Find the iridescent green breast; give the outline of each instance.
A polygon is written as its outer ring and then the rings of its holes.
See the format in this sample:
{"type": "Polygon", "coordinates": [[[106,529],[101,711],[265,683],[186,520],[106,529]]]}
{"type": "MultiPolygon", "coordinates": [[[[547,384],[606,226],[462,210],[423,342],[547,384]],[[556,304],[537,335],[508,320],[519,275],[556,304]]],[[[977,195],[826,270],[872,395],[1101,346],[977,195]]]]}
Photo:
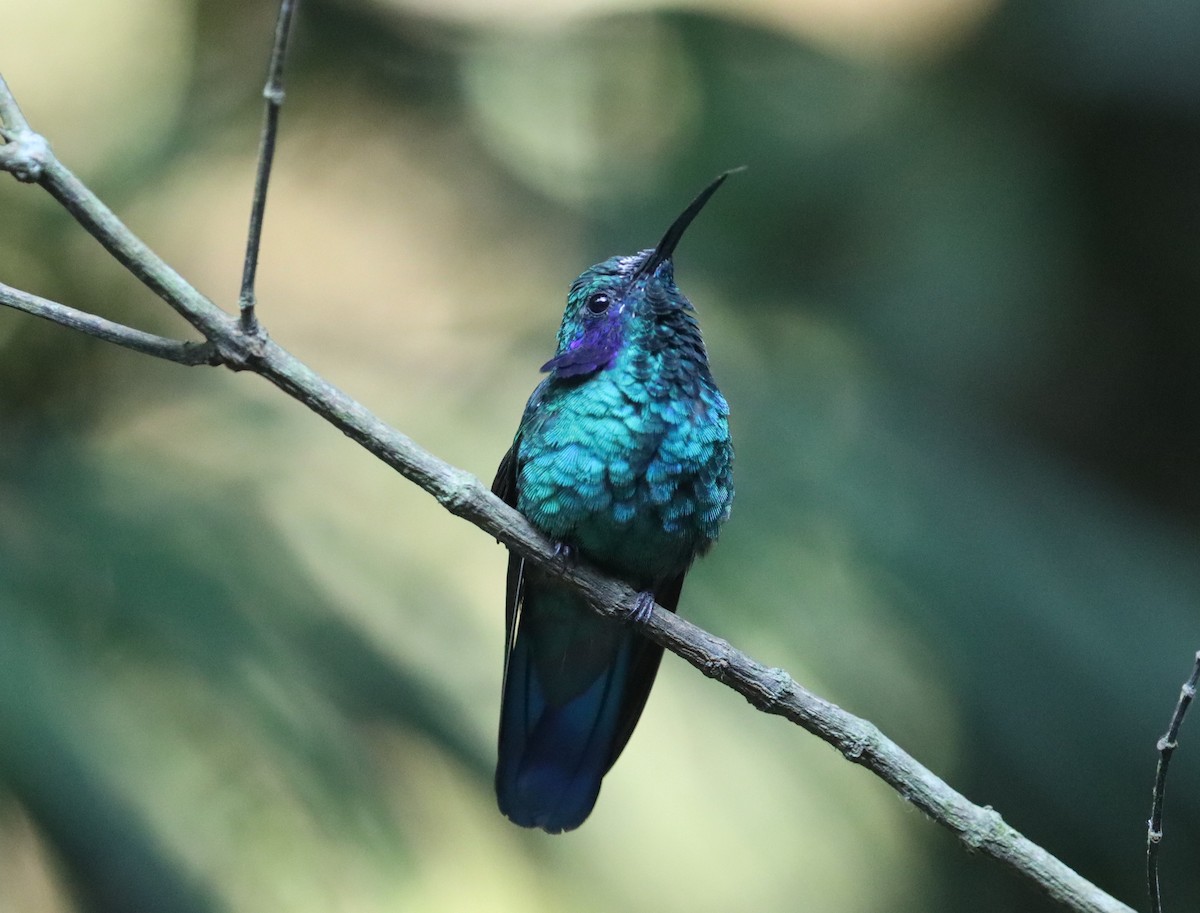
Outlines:
{"type": "Polygon", "coordinates": [[[710,378],[694,376],[681,384],[652,371],[653,382],[642,380],[633,360],[621,356],[611,368],[574,384],[552,381],[543,388],[537,407],[527,412],[518,452],[518,509],[551,538],[576,546],[584,556],[642,588],[679,572],[716,540],[721,523],[727,518],[733,494],[727,405],[710,378]]]}

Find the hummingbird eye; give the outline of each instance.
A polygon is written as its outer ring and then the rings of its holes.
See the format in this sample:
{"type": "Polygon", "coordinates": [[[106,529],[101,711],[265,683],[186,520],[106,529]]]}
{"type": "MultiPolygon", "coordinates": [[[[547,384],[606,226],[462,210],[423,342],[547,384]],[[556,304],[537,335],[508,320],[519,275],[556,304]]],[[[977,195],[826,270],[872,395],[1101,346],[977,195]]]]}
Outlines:
{"type": "Polygon", "coordinates": [[[586,306],[589,312],[596,314],[600,314],[607,310],[610,305],[611,300],[608,294],[601,292],[597,292],[589,296],[586,300],[586,306]]]}

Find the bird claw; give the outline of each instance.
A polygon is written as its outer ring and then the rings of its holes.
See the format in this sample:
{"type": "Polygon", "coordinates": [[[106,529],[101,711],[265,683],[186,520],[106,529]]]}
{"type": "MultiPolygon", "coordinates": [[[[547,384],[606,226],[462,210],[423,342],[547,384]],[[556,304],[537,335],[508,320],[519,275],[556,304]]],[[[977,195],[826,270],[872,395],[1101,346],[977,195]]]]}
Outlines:
{"type": "Polygon", "coordinates": [[[575,548],[566,542],[562,541],[556,541],[553,546],[553,554],[554,558],[566,566],[574,566],[577,556],[575,548]]]}
{"type": "Polygon", "coordinates": [[[649,591],[643,591],[638,593],[628,615],[628,620],[635,624],[645,624],[652,616],[656,601],[654,593],[649,591]]]}

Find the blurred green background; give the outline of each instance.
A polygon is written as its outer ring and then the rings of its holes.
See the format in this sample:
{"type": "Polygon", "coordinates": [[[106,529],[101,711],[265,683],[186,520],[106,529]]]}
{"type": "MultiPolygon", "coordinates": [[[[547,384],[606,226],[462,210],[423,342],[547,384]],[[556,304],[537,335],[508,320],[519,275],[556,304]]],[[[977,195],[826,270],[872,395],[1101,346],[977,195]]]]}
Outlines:
{"type": "MultiPolygon", "coordinates": [[[[303,0],[260,272],[262,318],[277,341],[439,455],[489,480],[549,352],[568,283],[591,262],[652,245],[685,203],[719,170],[746,163],[692,229],[677,256],[677,278],[699,310],[717,376],[733,407],[738,498],[721,545],[690,576],[683,614],[878,725],[950,782],[1127,902],[1144,909],[1143,852],[1155,747],[1200,640],[1200,370],[1200,6],[1192,0],[883,0],[675,4],[453,0],[303,0]]],[[[0,912],[234,911],[1046,911],[1049,902],[994,863],[971,856],[861,768],[668,657],[640,728],[583,829],[558,839],[515,829],[495,812],[490,780],[501,668],[504,551],[254,376],[152,362],[10,311],[0,311],[0,912]]],[[[229,307],[236,299],[274,4],[228,0],[0,0],[0,70],[61,157],[198,288],[229,307]]],[[[42,191],[0,179],[0,280],[153,331],[181,333],[178,319],[119,269],[42,191]]],[[[1169,910],[1200,903],[1200,721],[1188,721],[1170,788],[1162,869],[1169,910]]]]}

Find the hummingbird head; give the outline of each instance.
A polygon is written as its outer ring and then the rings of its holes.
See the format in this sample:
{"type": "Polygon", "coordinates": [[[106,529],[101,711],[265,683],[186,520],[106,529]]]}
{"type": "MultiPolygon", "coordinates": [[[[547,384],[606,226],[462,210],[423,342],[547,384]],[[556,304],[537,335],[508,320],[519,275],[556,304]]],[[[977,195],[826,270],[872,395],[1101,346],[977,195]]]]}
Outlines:
{"type": "Polygon", "coordinates": [[[593,266],[580,275],[571,287],[558,337],[557,354],[540,369],[559,378],[584,377],[608,366],[626,343],[641,338],[652,346],[670,339],[672,324],[682,318],[685,335],[694,337],[701,353],[703,349],[690,303],[674,283],[672,255],[688,226],[733,170],[720,175],[700,193],[670,226],[656,247],[630,256],[615,256],[593,266]],[[657,333],[662,326],[667,332],[657,333]]]}

